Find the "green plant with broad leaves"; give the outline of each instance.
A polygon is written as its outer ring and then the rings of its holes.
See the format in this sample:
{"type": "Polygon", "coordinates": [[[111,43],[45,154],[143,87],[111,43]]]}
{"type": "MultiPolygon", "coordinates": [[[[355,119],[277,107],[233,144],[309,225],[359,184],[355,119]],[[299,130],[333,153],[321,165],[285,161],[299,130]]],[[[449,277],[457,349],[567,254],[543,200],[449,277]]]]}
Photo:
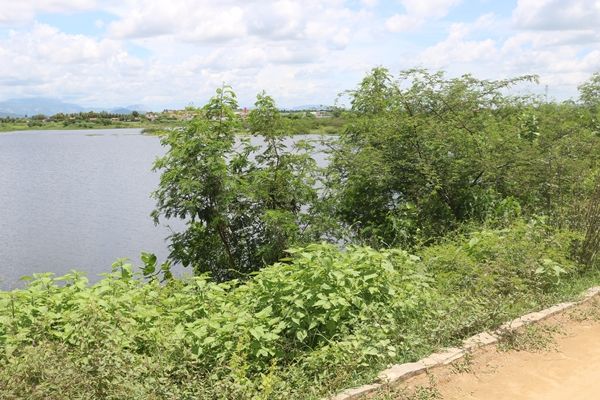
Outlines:
{"type": "Polygon", "coordinates": [[[420,250],[415,256],[397,249],[379,250],[367,247],[348,246],[343,250],[331,244],[315,244],[288,249],[288,258],[264,268],[245,281],[214,282],[207,274],[178,280],[168,275],[168,263],[160,265],[154,254],[143,253],[140,273],[128,260],[119,259],[101,280],[91,285],[85,277],[75,272],[59,277],[41,273],[29,278],[25,288],[0,293],[0,397],[4,399],[112,398],[116,399],[245,398],[275,399],[280,398],[316,399],[347,386],[373,379],[373,374],[390,363],[413,361],[441,347],[454,345],[467,336],[499,326],[503,321],[570,296],[600,279],[570,258],[570,245],[582,236],[556,229],[542,221],[518,222],[508,227],[472,232],[420,250]]]}

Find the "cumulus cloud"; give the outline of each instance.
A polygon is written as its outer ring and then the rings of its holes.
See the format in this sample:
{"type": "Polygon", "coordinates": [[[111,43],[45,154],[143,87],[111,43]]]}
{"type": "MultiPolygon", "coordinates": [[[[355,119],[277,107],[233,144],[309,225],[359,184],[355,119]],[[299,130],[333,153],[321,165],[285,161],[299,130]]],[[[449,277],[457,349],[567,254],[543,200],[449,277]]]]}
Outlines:
{"type": "Polygon", "coordinates": [[[361,0],[361,4],[362,4],[367,7],[373,7],[377,5],[378,4],[378,0],[361,0]]]}
{"type": "MultiPolygon", "coordinates": [[[[0,0],[12,6],[9,19],[29,21],[19,26],[7,37],[0,36],[0,57],[10,61],[0,65],[0,97],[17,97],[21,94],[76,97],[87,103],[148,103],[152,106],[163,103],[177,104],[195,99],[206,99],[221,82],[226,81],[241,91],[240,98],[248,99],[261,89],[274,89],[286,98],[314,95],[313,88],[321,87],[321,96],[333,97],[345,87],[337,86],[336,77],[363,64],[334,54],[344,52],[355,43],[357,37],[368,38],[376,21],[373,16],[362,8],[350,8],[347,1],[291,0],[223,0],[218,2],[206,0],[175,0],[167,2],[156,0],[52,0],[45,2],[0,0]],[[95,26],[105,32],[98,37],[67,34],[54,27],[34,22],[36,13],[51,12],[72,14],[90,9],[115,16],[109,23],[97,22],[95,26]],[[306,72],[319,70],[319,75],[311,76],[306,72]],[[130,51],[141,54],[140,58],[133,56],[130,51]],[[295,77],[301,77],[301,83],[294,82],[295,77]]],[[[2,17],[8,15],[8,7],[3,7],[2,17]]],[[[376,7],[375,1],[367,1],[368,5],[376,7]]]]}
{"type": "Polygon", "coordinates": [[[117,42],[107,39],[97,40],[81,35],[70,35],[60,32],[57,28],[42,24],[36,24],[32,30],[26,34],[21,35],[14,32],[10,34],[7,46],[9,49],[18,50],[26,49],[27,56],[39,61],[37,63],[62,64],[67,65],[105,61],[114,57],[119,57],[123,52],[122,48],[117,42]]]}
{"type": "Polygon", "coordinates": [[[246,40],[250,37],[258,38],[262,40],[316,40],[322,42],[330,42],[336,47],[343,46],[348,25],[360,18],[360,14],[347,8],[344,1],[335,0],[327,2],[312,0],[301,1],[293,0],[268,1],[264,0],[236,1],[229,0],[218,2],[203,0],[178,0],[167,2],[155,0],[150,0],[143,3],[133,2],[127,12],[119,11],[120,18],[109,25],[109,31],[114,38],[123,39],[145,38],[168,35],[174,38],[201,44],[230,42],[236,40],[246,40]],[[314,29],[322,27],[325,31],[314,29]]]}
{"type": "Polygon", "coordinates": [[[423,50],[416,58],[417,63],[426,67],[443,69],[454,75],[470,72],[482,77],[497,79],[529,74],[539,74],[541,85],[533,90],[541,91],[545,85],[549,86],[551,96],[562,98],[574,96],[578,84],[600,69],[600,51],[599,32],[591,29],[583,30],[557,30],[550,33],[534,29],[520,29],[512,32],[505,23],[493,15],[485,15],[470,23],[457,23],[450,26],[447,36],[441,41],[423,50]],[[498,31],[504,32],[504,35],[493,35],[498,31]]]}
{"type": "Polygon", "coordinates": [[[405,7],[407,14],[425,18],[441,18],[448,14],[449,10],[453,7],[461,3],[461,0],[430,0],[426,1],[420,0],[400,0],[400,2],[405,7]]]}
{"type": "Polygon", "coordinates": [[[424,21],[422,19],[411,16],[404,14],[394,14],[385,21],[385,26],[388,31],[396,33],[399,32],[411,31],[417,28],[422,25],[424,21]]]}
{"type": "Polygon", "coordinates": [[[74,12],[93,9],[96,5],[96,0],[46,0],[42,1],[36,0],[0,0],[0,25],[13,26],[29,21],[33,20],[36,13],[43,12],[74,12]]]}
{"type": "Polygon", "coordinates": [[[391,32],[401,32],[414,30],[422,26],[428,20],[434,20],[442,18],[446,16],[451,8],[461,3],[461,0],[432,0],[428,1],[416,0],[399,0],[406,10],[404,14],[397,13],[389,17],[385,22],[386,29],[391,32]]]}
{"type": "Polygon", "coordinates": [[[0,65],[0,75],[13,82],[12,88],[3,83],[0,87],[0,97],[16,97],[20,95],[36,95],[53,96],[69,94],[107,95],[111,87],[116,87],[118,92],[123,92],[117,88],[125,85],[119,81],[121,77],[141,70],[141,62],[127,54],[123,45],[110,39],[95,39],[81,35],[72,35],[66,34],[53,27],[42,24],[35,24],[31,30],[23,33],[12,31],[8,37],[0,40],[1,53],[3,61],[0,65]]]}
{"type": "Polygon", "coordinates": [[[219,0],[47,0],[0,0],[0,27],[9,28],[0,31],[0,98],[39,95],[74,99],[85,105],[110,105],[145,104],[152,108],[180,106],[192,101],[201,105],[223,81],[234,86],[242,105],[251,104],[256,93],[264,88],[286,106],[307,103],[331,103],[339,92],[352,87],[373,66],[384,65],[395,71],[416,66],[446,69],[452,76],[469,72],[484,77],[499,78],[534,72],[552,86],[561,85],[567,95],[594,70],[600,69],[600,31],[596,23],[598,2],[578,0],[559,3],[566,15],[558,15],[555,10],[559,2],[553,0],[520,0],[512,14],[501,16],[486,14],[472,21],[450,22],[446,16],[461,0],[397,0],[387,3],[375,0],[219,0]],[[59,13],[77,18],[77,11],[100,11],[94,36],[68,34],[55,27],[34,21],[39,13],[59,13]],[[423,45],[434,36],[422,34],[447,28],[447,34],[435,44],[423,45]],[[394,3],[399,10],[389,8],[394,3]]]}
{"type": "Polygon", "coordinates": [[[545,30],[573,30],[596,29],[600,26],[600,1],[596,0],[519,0],[516,8],[513,13],[513,19],[517,27],[526,29],[545,30]]]}
{"type": "Polygon", "coordinates": [[[470,33],[478,26],[478,23],[470,25],[458,23],[451,26],[447,37],[442,41],[424,50],[420,55],[419,59],[423,64],[436,69],[446,69],[450,66],[458,64],[462,65],[476,62],[480,64],[486,64],[493,60],[497,60],[498,54],[495,41],[491,39],[477,40],[468,39],[470,33]]]}

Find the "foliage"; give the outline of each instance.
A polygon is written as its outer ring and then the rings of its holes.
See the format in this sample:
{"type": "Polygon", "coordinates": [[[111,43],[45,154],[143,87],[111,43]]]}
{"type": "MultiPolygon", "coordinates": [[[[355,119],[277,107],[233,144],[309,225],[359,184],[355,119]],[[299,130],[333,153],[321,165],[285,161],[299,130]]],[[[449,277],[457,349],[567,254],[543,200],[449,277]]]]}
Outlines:
{"type": "Polygon", "coordinates": [[[585,210],[584,224],[585,235],[581,245],[580,258],[581,262],[591,267],[599,264],[600,258],[600,179],[597,179],[594,191],[591,197],[589,198],[587,206],[585,210]]]}
{"type": "Polygon", "coordinates": [[[334,212],[353,232],[353,239],[375,246],[411,246],[434,241],[458,228],[465,222],[488,222],[499,218],[510,221],[511,216],[545,214],[553,216],[556,223],[572,223],[576,203],[590,195],[584,182],[598,170],[600,139],[592,114],[573,104],[542,104],[534,98],[516,98],[505,95],[507,89],[519,83],[535,80],[533,76],[497,81],[480,80],[468,75],[450,79],[444,75],[416,69],[401,72],[397,79],[384,68],[377,68],[364,78],[356,90],[348,92],[352,107],[348,117],[349,123],[332,155],[330,185],[334,212]]]}
{"type": "Polygon", "coordinates": [[[585,106],[597,109],[600,105],[600,72],[596,72],[585,82],[578,87],[580,94],[580,100],[585,106]]]}
{"type": "MultiPolygon", "coordinates": [[[[245,285],[237,282],[215,284],[203,276],[184,281],[172,281],[163,287],[155,281],[145,283],[132,276],[131,265],[117,262],[112,272],[96,285],[88,286],[86,279],[75,273],[55,279],[48,274],[36,275],[26,289],[3,293],[0,299],[0,344],[4,361],[11,365],[10,371],[26,376],[33,392],[37,391],[35,379],[44,380],[36,372],[45,368],[41,365],[26,371],[21,370],[18,363],[10,364],[15,359],[27,360],[32,353],[70,363],[70,368],[88,375],[85,386],[78,386],[77,390],[87,389],[98,397],[107,386],[120,393],[126,381],[114,374],[123,367],[138,361],[150,368],[167,368],[160,371],[171,386],[177,386],[180,374],[193,374],[214,381],[236,378],[231,374],[243,372],[227,370],[236,362],[243,362],[244,375],[259,377],[275,366],[279,368],[302,361],[309,364],[324,362],[309,355],[351,350],[355,359],[364,361],[381,354],[394,354],[394,346],[384,337],[374,343],[361,327],[371,321],[402,320],[413,317],[417,309],[425,306],[430,278],[416,267],[411,257],[400,251],[377,252],[369,249],[355,248],[342,253],[330,245],[312,245],[306,248],[291,250],[293,257],[289,262],[266,268],[245,285]],[[394,312],[381,313],[391,304],[395,306],[394,312]],[[61,353],[79,355],[65,360],[61,353]]],[[[127,373],[140,375],[132,381],[148,385],[149,371],[135,369],[127,373]]],[[[71,385],[68,381],[57,380],[55,384],[71,385]]]]}
{"type": "Polygon", "coordinates": [[[315,197],[313,172],[315,168],[308,144],[296,143],[291,150],[286,143],[287,136],[279,113],[272,99],[264,94],[258,96],[256,107],[249,115],[249,126],[252,134],[264,138],[264,148],[253,146],[248,139],[236,144],[235,134],[241,123],[234,112],[237,107],[235,93],[228,87],[224,87],[199,111],[186,129],[169,131],[161,140],[168,149],[166,155],[155,162],[155,169],[162,172],[160,186],[154,194],[158,205],[153,215],[156,222],[162,217],[184,219],[187,230],[171,234],[171,259],[186,266],[192,266],[196,272],[211,272],[216,280],[243,278],[249,273],[283,257],[285,249],[295,243],[303,243],[310,234],[309,223],[310,206],[315,197]]]}
{"type": "Polygon", "coordinates": [[[259,218],[265,230],[263,242],[259,251],[259,255],[264,264],[269,264],[281,259],[287,248],[294,244],[305,243],[319,236],[312,231],[314,217],[310,209],[316,201],[317,195],[314,184],[318,178],[316,164],[311,155],[313,147],[305,141],[293,141],[286,123],[276,107],[274,100],[263,92],[257,96],[255,107],[249,114],[248,120],[250,133],[264,141],[262,148],[249,148],[254,158],[254,165],[247,178],[251,189],[251,196],[263,214],[259,218]]]}
{"type": "MultiPolygon", "coordinates": [[[[396,79],[385,68],[375,68],[349,96],[351,110],[332,109],[331,116],[280,112],[270,96],[260,93],[245,121],[238,117],[236,95],[224,85],[203,108],[183,111],[192,119],[181,129],[170,129],[160,138],[167,151],[154,165],[161,173],[153,219],[183,219],[185,230],[172,233],[170,259],[160,264],[155,255],[143,252],[140,274],[125,259],[115,262],[112,272],[93,285],[76,272],[55,279],[51,274],[34,274],[25,288],[0,294],[0,399],[100,398],[105,399],[240,399],[321,398],[341,388],[372,379],[375,372],[389,363],[411,361],[530,311],[567,298],[600,281],[597,265],[598,180],[600,173],[600,126],[592,103],[596,75],[580,88],[584,106],[572,103],[544,103],[533,97],[519,98],[506,95],[507,88],[536,78],[532,76],[496,81],[480,80],[468,75],[452,79],[423,70],[402,71],[396,79]],[[339,130],[347,122],[337,142],[330,140],[330,165],[325,171],[317,169],[307,142],[290,140],[290,134],[316,129],[339,130]],[[193,267],[196,277],[176,280],[170,271],[174,262],[193,267]]],[[[423,398],[436,394],[423,391],[423,398]]]]}
{"type": "MultiPolygon", "coordinates": [[[[381,250],[351,246],[343,251],[324,244],[291,249],[289,259],[263,269],[246,282],[213,283],[207,275],[160,284],[157,279],[142,281],[131,265],[119,259],[113,266],[113,271],[93,286],[77,272],[57,279],[46,273],[34,276],[26,288],[0,293],[0,361],[4,366],[0,373],[0,397],[8,399],[96,398],[161,399],[202,398],[319,398],[354,381],[371,379],[371,374],[388,363],[410,361],[481,330],[495,327],[508,319],[574,293],[597,277],[585,275],[569,257],[570,233],[558,231],[540,221],[529,223],[520,222],[509,228],[476,232],[424,249],[417,257],[400,250],[381,250]],[[534,271],[546,258],[561,265],[566,271],[561,280],[547,279],[534,271]]],[[[156,260],[145,254],[145,264],[156,265],[156,260]]]]}
{"type": "Polygon", "coordinates": [[[235,95],[228,86],[217,90],[217,94],[198,114],[185,130],[171,130],[161,140],[163,145],[170,146],[167,154],[155,162],[155,170],[162,170],[160,185],[154,194],[157,201],[157,209],[152,213],[156,223],[162,214],[165,218],[177,217],[186,220],[187,231],[173,233],[171,237],[171,257],[184,265],[191,265],[199,271],[218,271],[217,278],[243,272],[244,265],[239,262],[247,256],[241,246],[236,246],[236,242],[245,240],[243,233],[244,225],[240,215],[231,216],[232,211],[245,199],[235,195],[238,183],[230,171],[243,168],[246,161],[243,153],[234,159],[234,130],[238,124],[234,111],[237,107],[235,95]]]}

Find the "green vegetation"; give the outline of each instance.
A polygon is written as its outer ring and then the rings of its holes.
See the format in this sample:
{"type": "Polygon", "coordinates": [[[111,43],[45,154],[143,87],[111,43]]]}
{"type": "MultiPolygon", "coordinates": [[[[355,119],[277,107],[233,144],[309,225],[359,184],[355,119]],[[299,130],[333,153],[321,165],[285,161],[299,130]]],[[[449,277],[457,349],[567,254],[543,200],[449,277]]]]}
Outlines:
{"type": "Polygon", "coordinates": [[[302,141],[294,144],[294,153],[286,151],[284,140],[289,137],[283,120],[271,98],[263,94],[258,96],[255,109],[248,116],[248,129],[252,135],[261,135],[265,140],[264,148],[253,147],[246,138],[238,147],[235,143],[235,133],[240,127],[233,111],[237,108],[235,95],[230,88],[223,88],[198,114],[185,130],[172,130],[165,133],[161,142],[169,148],[167,154],[156,162],[155,168],[162,171],[160,186],[154,194],[158,207],[153,214],[156,223],[162,215],[166,218],[178,217],[186,220],[186,230],[171,235],[172,259],[186,266],[192,266],[197,273],[210,271],[216,280],[241,278],[261,266],[275,262],[284,256],[284,251],[292,244],[307,243],[315,238],[309,225],[313,216],[310,205],[317,197],[314,181],[315,162],[310,155],[312,147],[302,141]]]}
{"type": "MultiPolygon", "coordinates": [[[[188,122],[192,120],[197,111],[194,107],[188,107],[183,110],[167,110],[157,113],[153,112],[141,113],[135,111],[130,114],[119,114],[104,112],[84,112],[73,114],[57,114],[52,116],[36,115],[29,117],[0,117],[0,132],[26,130],[104,129],[141,128],[145,134],[163,135],[165,131],[176,129],[184,129],[188,122]]],[[[290,111],[282,112],[282,116],[286,123],[286,132],[291,135],[316,134],[339,134],[345,123],[340,111],[290,111]]],[[[247,110],[237,110],[236,113],[240,118],[238,134],[248,133],[250,128],[246,120],[248,114],[247,110]]]]}
{"type": "Polygon", "coordinates": [[[560,333],[564,333],[559,325],[541,324],[537,324],[527,326],[519,330],[503,332],[498,343],[498,349],[501,351],[518,351],[537,352],[557,350],[555,336],[560,333]]]}
{"type": "Polygon", "coordinates": [[[317,245],[291,250],[290,260],[264,268],[249,280],[214,283],[205,275],[186,280],[170,280],[162,286],[156,279],[146,283],[132,273],[131,265],[116,262],[113,272],[91,287],[83,277],[75,274],[56,279],[39,274],[26,289],[3,293],[0,297],[0,339],[3,368],[0,372],[0,397],[7,399],[98,398],[141,399],[164,398],[316,398],[359,381],[366,381],[388,363],[409,361],[424,356],[440,346],[456,344],[461,338],[498,325],[503,321],[570,296],[599,279],[598,274],[569,261],[571,239],[541,222],[530,223],[518,222],[509,228],[483,231],[432,246],[413,256],[403,251],[350,247],[343,252],[330,245],[317,245]],[[561,265],[560,274],[548,270],[546,257],[561,265]]]}
{"type": "Polygon", "coordinates": [[[141,114],[135,111],[130,114],[118,114],[103,112],[83,112],[75,114],[64,114],[60,113],[52,116],[39,115],[35,115],[28,118],[8,117],[0,118],[0,131],[37,130],[92,129],[127,128],[142,128],[150,125],[159,126],[165,126],[164,123],[150,121],[141,114]]]}
{"type": "MultiPolygon", "coordinates": [[[[221,87],[205,107],[193,110],[193,118],[181,129],[168,130],[161,139],[168,151],[154,166],[162,173],[154,219],[182,218],[186,229],[171,236],[171,257],[159,266],[154,255],[143,253],[140,273],[121,259],[103,279],[92,285],[77,272],[57,279],[46,273],[32,277],[26,288],[0,294],[0,399],[277,399],[284,398],[317,399],[354,384],[368,382],[387,364],[411,361],[528,312],[565,300],[600,282],[598,205],[600,197],[600,129],[593,91],[582,91],[582,104],[541,102],[537,99],[506,96],[507,88],[531,77],[502,81],[484,81],[468,76],[452,79],[420,70],[405,71],[397,79],[378,67],[348,94],[352,107],[341,116],[347,121],[337,142],[330,143],[330,166],[317,169],[307,144],[286,147],[284,138],[291,133],[289,117],[278,111],[272,98],[261,92],[254,108],[244,121],[236,115],[236,97],[229,87],[221,87]],[[264,140],[265,146],[235,145],[233,136],[242,129],[264,140]],[[180,262],[194,270],[195,278],[173,279],[169,269],[172,262],[180,262]]],[[[435,398],[435,393],[424,389],[418,398],[435,398]]]]}
{"type": "Polygon", "coordinates": [[[334,203],[339,218],[351,227],[356,238],[375,246],[410,246],[421,243],[429,243],[468,222],[481,223],[489,219],[504,218],[521,214],[532,215],[540,214],[553,216],[558,224],[572,224],[574,204],[589,197],[598,173],[600,142],[598,116],[591,113],[589,109],[571,104],[545,104],[529,98],[514,98],[503,95],[504,91],[517,83],[534,79],[529,77],[500,81],[482,81],[469,76],[447,80],[441,73],[432,74],[421,70],[405,71],[397,80],[384,69],[375,69],[351,95],[353,109],[347,129],[342,136],[340,148],[334,155],[332,169],[337,179],[332,179],[334,203]]]}

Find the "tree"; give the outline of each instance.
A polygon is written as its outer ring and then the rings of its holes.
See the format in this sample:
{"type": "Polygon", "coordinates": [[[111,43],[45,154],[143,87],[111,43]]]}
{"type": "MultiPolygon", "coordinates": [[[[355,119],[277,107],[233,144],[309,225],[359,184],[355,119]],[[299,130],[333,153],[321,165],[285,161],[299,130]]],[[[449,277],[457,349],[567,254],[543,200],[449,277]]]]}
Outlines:
{"type": "Polygon", "coordinates": [[[262,92],[257,97],[255,107],[249,114],[249,127],[251,134],[264,140],[264,146],[255,156],[256,166],[248,176],[253,197],[257,203],[258,209],[262,210],[259,223],[264,227],[263,242],[258,250],[263,262],[268,264],[281,258],[287,248],[294,244],[306,243],[318,237],[319,233],[314,228],[313,208],[317,200],[315,185],[317,179],[315,162],[311,154],[314,148],[304,141],[294,141],[290,134],[289,126],[285,122],[271,97],[262,92]]]}
{"type": "Polygon", "coordinates": [[[216,281],[247,277],[252,272],[283,257],[286,247],[299,243],[310,234],[309,223],[310,204],[316,197],[311,175],[314,170],[314,163],[307,148],[297,153],[287,148],[284,123],[272,99],[263,93],[258,96],[256,107],[249,117],[251,134],[264,139],[264,145],[255,146],[247,139],[236,145],[235,133],[241,124],[234,112],[237,108],[235,93],[228,87],[223,87],[197,114],[184,130],[170,130],[162,140],[162,144],[168,147],[167,154],[155,162],[155,169],[162,172],[159,187],[154,193],[157,203],[153,216],[157,224],[160,217],[184,219],[186,230],[170,235],[170,259],[194,268],[195,273],[211,272],[216,281]]]}
{"type": "Polygon", "coordinates": [[[186,231],[173,233],[170,237],[170,258],[186,266],[192,266],[196,272],[211,272],[219,279],[224,279],[241,272],[243,268],[238,261],[241,257],[235,253],[236,232],[231,219],[231,211],[237,198],[233,195],[236,183],[230,173],[227,159],[233,157],[234,131],[238,121],[234,111],[237,107],[236,97],[230,87],[224,87],[217,90],[216,94],[200,111],[184,130],[171,130],[161,139],[161,143],[168,148],[167,154],[155,162],[154,169],[162,171],[159,187],[153,195],[157,202],[157,207],[152,214],[156,224],[160,217],[184,219],[186,227],[186,231]]]}
{"type": "Polygon", "coordinates": [[[482,219],[497,200],[496,188],[506,170],[511,164],[511,152],[526,143],[518,140],[519,132],[514,120],[515,113],[502,113],[510,100],[502,94],[503,90],[523,80],[533,80],[531,76],[508,80],[494,81],[478,80],[469,75],[451,79],[445,78],[442,72],[432,73],[418,69],[403,71],[397,80],[384,68],[375,68],[362,81],[356,90],[348,92],[351,100],[350,123],[341,137],[339,148],[334,152],[330,173],[337,177],[331,182],[336,200],[336,212],[341,220],[353,230],[357,239],[375,246],[411,245],[419,237],[431,240],[458,226],[460,222],[472,219],[482,219]]]}
{"type": "Polygon", "coordinates": [[[580,95],[580,101],[586,106],[592,108],[596,108],[600,106],[600,72],[596,72],[584,83],[579,86],[578,88],[580,95]]]}

